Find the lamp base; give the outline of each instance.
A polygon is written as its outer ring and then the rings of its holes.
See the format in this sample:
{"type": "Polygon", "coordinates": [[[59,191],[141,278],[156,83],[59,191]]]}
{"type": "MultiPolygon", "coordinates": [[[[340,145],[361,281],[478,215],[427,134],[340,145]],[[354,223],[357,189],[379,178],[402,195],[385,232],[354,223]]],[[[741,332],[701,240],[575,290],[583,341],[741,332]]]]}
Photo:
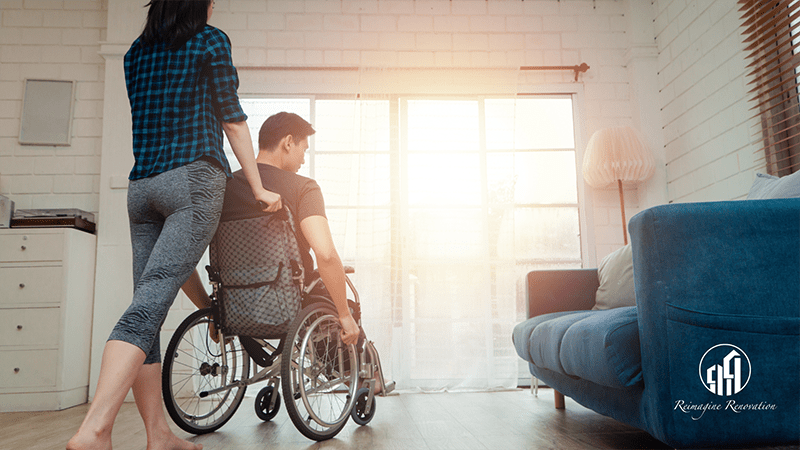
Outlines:
{"type": "Polygon", "coordinates": [[[623,235],[624,245],[628,245],[627,232],[627,227],[625,213],[624,199],[624,195],[622,183],[621,178],[618,182],[618,186],[620,201],[620,206],[622,222],[623,231],[623,235]]]}

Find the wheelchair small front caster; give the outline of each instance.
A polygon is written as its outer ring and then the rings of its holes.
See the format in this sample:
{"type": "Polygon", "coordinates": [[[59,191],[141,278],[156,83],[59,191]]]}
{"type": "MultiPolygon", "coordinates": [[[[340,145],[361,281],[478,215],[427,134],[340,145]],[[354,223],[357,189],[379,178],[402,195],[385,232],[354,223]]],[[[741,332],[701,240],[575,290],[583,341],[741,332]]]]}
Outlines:
{"type": "Polygon", "coordinates": [[[255,399],[255,411],[260,420],[267,422],[274,418],[280,409],[281,401],[280,393],[274,390],[274,386],[267,386],[260,390],[255,399]],[[269,410],[273,395],[277,395],[274,408],[269,410]]]}
{"type": "Polygon", "coordinates": [[[356,400],[351,413],[352,419],[358,424],[363,426],[368,424],[372,419],[375,413],[376,407],[376,402],[374,396],[373,397],[369,408],[369,412],[366,412],[367,408],[367,402],[369,398],[369,388],[361,387],[356,394],[356,400]]]}

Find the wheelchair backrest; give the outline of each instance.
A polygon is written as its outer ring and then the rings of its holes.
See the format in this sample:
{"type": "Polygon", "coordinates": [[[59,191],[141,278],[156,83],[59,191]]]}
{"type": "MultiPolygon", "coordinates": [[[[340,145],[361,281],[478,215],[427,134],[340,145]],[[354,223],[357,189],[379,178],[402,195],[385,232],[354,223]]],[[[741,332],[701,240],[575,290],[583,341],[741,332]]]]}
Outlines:
{"type": "Polygon", "coordinates": [[[287,207],[276,213],[240,220],[221,222],[210,245],[210,259],[212,270],[218,272],[220,279],[220,288],[218,292],[222,324],[227,334],[266,338],[279,337],[286,333],[288,327],[299,311],[302,297],[303,267],[292,216],[287,207]]]}

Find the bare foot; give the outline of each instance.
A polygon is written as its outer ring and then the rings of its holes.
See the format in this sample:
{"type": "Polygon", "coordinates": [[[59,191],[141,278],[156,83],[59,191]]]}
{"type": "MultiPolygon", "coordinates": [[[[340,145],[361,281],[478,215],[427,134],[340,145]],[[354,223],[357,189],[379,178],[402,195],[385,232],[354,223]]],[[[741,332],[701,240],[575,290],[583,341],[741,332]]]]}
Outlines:
{"type": "Polygon", "coordinates": [[[180,438],[170,432],[169,434],[163,436],[154,442],[148,441],[147,450],[202,450],[203,446],[200,444],[195,444],[180,438]]]}
{"type": "Polygon", "coordinates": [[[88,435],[80,430],[69,440],[66,446],[66,450],[111,450],[112,448],[110,436],[103,436],[100,434],[88,435]]]}

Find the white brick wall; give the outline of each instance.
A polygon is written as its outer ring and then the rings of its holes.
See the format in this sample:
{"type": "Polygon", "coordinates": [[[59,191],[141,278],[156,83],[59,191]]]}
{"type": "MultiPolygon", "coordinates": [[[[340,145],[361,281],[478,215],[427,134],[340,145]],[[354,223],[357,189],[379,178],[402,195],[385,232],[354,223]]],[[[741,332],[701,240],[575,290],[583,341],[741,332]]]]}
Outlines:
{"type": "Polygon", "coordinates": [[[764,170],[763,158],[759,161],[758,147],[752,143],[752,133],[758,131],[759,123],[750,117],[745,75],[745,64],[740,31],[740,21],[737,3],[729,0],[656,0],[655,22],[659,59],[658,85],[664,135],[669,200],[677,202],[725,200],[742,198],[747,194],[755,172],[764,170]]]}
{"type": "MultiPolygon", "coordinates": [[[[598,69],[606,65],[598,50],[619,53],[613,58],[619,62],[627,45],[625,35],[624,0],[460,0],[456,1],[434,0],[354,0],[336,1],[314,0],[272,0],[268,2],[239,0],[218,0],[211,22],[229,33],[235,47],[234,56],[236,65],[345,65],[392,67],[432,66],[437,67],[486,67],[555,64],[573,65],[585,61],[598,69]]],[[[571,73],[547,77],[548,82],[570,82],[571,73]]],[[[606,76],[615,77],[615,73],[608,71],[606,76]]]]}
{"type": "Polygon", "coordinates": [[[0,7],[0,192],[14,200],[17,208],[78,208],[92,212],[98,212],[103,91],[103,60],[98,54],[99,44],[105,37],[106,12],[103,0],[24,0],[12,1],[2,0],[0,7]],[[25,79],[52,79],[77,81],[71,145],[67,147],[23,146],[18,143],[18,137],[25,79]]]}

